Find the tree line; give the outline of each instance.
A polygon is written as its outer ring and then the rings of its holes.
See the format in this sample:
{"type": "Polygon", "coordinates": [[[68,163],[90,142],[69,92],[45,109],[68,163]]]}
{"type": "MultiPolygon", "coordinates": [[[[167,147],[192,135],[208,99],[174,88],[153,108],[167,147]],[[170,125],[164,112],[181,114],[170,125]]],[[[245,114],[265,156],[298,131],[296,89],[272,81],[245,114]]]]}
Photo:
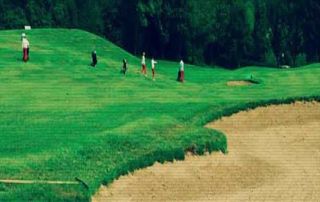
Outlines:
{"type": "Polygon", "coordinates": [[[247,65],[260,65],[277,66],[284,65],[297,66],[320,61],[320,1],[316,0],[129,0],[0,0],[0,29],[9,29],[20,28],[27,24],[33,27],[51,27],[80,28],[103,36],[132,53],[139,56],[144,50],[151,57],[176,60],[183,59],[188,62],[196,64],[218,65],[231,68],[235,68],[247,65]]]}

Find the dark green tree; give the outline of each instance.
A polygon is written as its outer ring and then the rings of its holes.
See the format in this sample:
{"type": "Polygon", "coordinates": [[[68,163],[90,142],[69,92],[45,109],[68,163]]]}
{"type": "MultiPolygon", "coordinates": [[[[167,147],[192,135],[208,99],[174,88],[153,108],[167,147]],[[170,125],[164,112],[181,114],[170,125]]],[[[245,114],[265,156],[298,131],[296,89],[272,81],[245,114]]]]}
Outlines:
{"type": "Polygon", "coordinates": [[[0,29],[12,29],[23,28],[24,24],[34,27],[53,27],[80,28],[104,36],[134,54],[139,55],[145,51],[149,57],[153,56],[159,58],[176,60],[182,58],[189,62],[200,64],[220,65],[234,68],[240,66],[256,64],[263,65],[282,65],[286,64],[295,66],[300,64],[301,58],[306,58],[308,62],[318,62],[320,58],[320,2],[316,0],[298,0],[292,1],[286,0],[170,0],[39,0],[0,0],[0,29]]]}

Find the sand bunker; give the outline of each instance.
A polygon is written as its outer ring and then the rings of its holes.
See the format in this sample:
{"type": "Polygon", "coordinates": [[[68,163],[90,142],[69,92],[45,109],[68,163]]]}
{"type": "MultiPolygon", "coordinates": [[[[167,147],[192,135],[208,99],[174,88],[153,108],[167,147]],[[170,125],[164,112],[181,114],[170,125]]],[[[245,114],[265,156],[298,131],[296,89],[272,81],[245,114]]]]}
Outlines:
{"type": "Polygon", "coordinates": [[[296,103],[291,105],[272,106],[247,112],[242,112],[235,115],[210,124],[206,127],[219,129],[228,135],[229,154],[225,155],[218,153],[206,156],[188,156],[185,161],[169,163],[163,165],[157,164],[149,168],[138,171],[131,175],[122,177],[108,187],[102,187],[92,201],[216,201],[319,201],[320,195],[320,103],[296,103]]]}
{"type": "Polygon", "coordinates": [[[247,86],[257,84],[257,83],[247,80],[241,80],[239,81],[231,81],[227,82],[227,85],[230,86],[247,86]]]}

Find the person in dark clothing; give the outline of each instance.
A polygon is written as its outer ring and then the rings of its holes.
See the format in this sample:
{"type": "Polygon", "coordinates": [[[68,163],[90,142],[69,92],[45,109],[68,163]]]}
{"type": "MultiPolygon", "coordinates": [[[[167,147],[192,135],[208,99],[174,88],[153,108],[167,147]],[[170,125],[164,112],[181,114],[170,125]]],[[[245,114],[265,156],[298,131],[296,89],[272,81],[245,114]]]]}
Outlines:
{"type": "Polygon", "coordinates": [[[123,67],[122,72],[125,76],[126,74],[126,73],[128,69],[127,64],[127,60],[125,59],[123,59],[123,67]]]}
{"type": "Polygon", "coordinates": [[[181,82],[180,81],[181,75],[181,71],[179,70],[178,72],[177,81],[181,82]]]}
{"type": "Polygon", "coordinates": [[[91,55],[92,57],[92,62],[91,66],[93,67],[97,67],[96,66],[98,62],[97,58],[97,54],[95,50],[94,50],[91,55]]]}

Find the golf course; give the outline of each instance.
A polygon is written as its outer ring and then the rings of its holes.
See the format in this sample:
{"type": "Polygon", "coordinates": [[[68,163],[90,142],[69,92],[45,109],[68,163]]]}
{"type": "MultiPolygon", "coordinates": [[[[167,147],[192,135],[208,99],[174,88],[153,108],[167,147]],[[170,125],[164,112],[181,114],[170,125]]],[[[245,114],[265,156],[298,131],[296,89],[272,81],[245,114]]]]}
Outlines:
{"type": "MultiPolygon", "coordinates": [[[[286,69],[252,66],[229,70],[220,67],[185,65],[185,83],[176,82],[180,61],[157,61],[155,82],[151,78],[150,57],[147,53],[147,78],[140,74],[141,68],[140,58],[129,53],[105,39],[85,31],[74,29],[34,29],[29,31],[21,30],[0,31],[0,201],[89,201],[101,191],[102,199],[111,193],[100,188],[102,185],[115,186],[123,177],[140,169],[157,167],[153,172],[168,166],[160,177],[150,180],[165,179],[165,173],[174,173],[174,165],[184,163],[190,166],[202,164],[193,161],[215,162],[208,171],[213,179],[212,183],[204,182],[212,189],[221,190],[225,195],[210,197],[183,198],[184,193],[171,198],[162,198],[166,192],[155,196],[157,200],[229,200],[224,196],[238,191],[242,187],[253,189],[252,200],[271,200],[275,198],[263,198],[259,193],[266,195],[266,190],[272,190],[272,185],[287,179],[287,184],[297,185],[301,178],[290,181],[291,177],[300,173],[290,169],[297,162],[311,162],[319,160],[319,119],[320,83],[320,63],[299,67],[286,69]],[[23,63],[20,37],[22,32],[26,33],[30,42],[30,61],[23,63]],[[95,68],[91,67],[91,52],[96,49],[99,62],[95,68]],[[126,77],[121,72],[123,58],[128,61],[128,71],[126,77]],[[303,127],[292,128],[298,120],[307,127],[304,133],[296,133],[303,127]],[[283,173],[281,161],[289,161],[286,167],[293,175],[283,173]],[[226,175],[240,176],[229,183],[222,177],[226,175]],[[300,141],[297,147],[291,142],[305,137],[305,145],[300,141]],[[278,128],[277,132],[271,131],[263,133],[263,130],[278,128]],[[277,136],[289,138],[279,143],[277,136]],[[268,124],[264,124],[263,119],[275,120],[268,124]],[[264,107],[259,114],[250,114],[264,107]],[[281,176],[272,178],[272,183],[268,176],[281,176]],[[264,184],[266,189],[261,188],[260,184],[264,184]],[[237,142],[240,135],[241,144],[237,142]],[[247,179],[251,174],[255,177],[247,179]],[[284,105],[284,109],[277,105],[284,105]],[[270,146],[263,149],[264,145],[270,146]]],[[[310,190],[310,192],[319,192],[319,170],[314,170],[308,178],[313,187],[300,183],[300,189],[291,189],[291,193],[299,195],[299,190],[310,190]]],[[[230,195],[235,199],[251,200],[240,195],[230,195]]],[[[199,167],[187,175],[192,179],[199,167]]],[[[309,163],[302,171],[316,164],[309,163]]],[[[189,183],[187,190],[198,183],[189,183]]],[[[129,189],[119,191],[125,195],[129,189]]],[[[132,201],[142,201],[138,196],[132,201]]],[[[141,177],[136,182],[144,183],[141,177]]],[[[290,198],[294,201],[302,198],[290,198]]],[[[142,198],[148,201],[153,198],[142,198]]],[[[141,176],[151,177],[142,173],[141,176]]],[[[129,198],[119,199],[125,201],[129,198]]]]}

